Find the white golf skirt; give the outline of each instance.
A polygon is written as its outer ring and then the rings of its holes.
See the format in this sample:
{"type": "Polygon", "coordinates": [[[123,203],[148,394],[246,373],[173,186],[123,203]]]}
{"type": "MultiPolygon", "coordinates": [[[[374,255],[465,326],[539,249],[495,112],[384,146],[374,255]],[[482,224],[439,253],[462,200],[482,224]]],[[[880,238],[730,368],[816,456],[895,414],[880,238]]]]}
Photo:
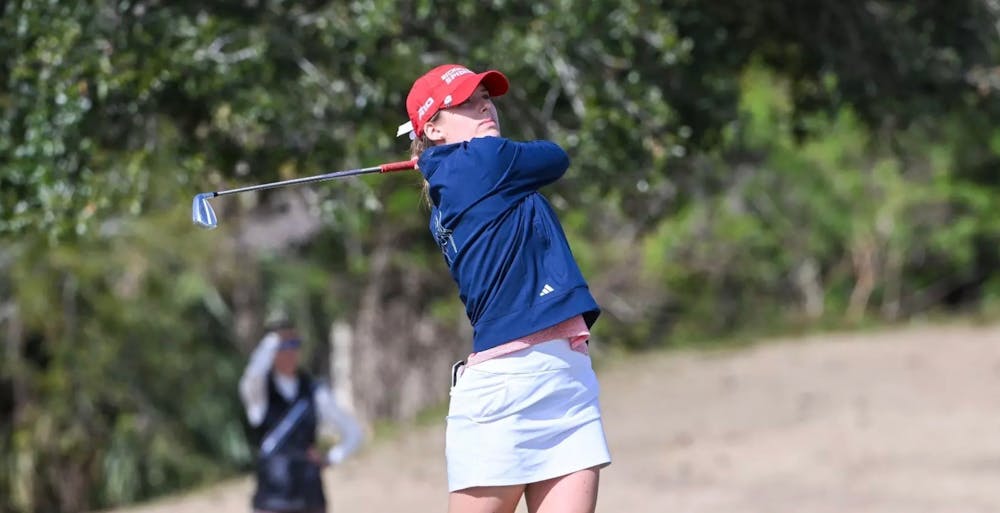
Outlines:
{"type": "Polygon", "coordinates": [[[446,454],[449,492],[471,487],[525,484],[546,480],[596,466],[602,467],[610,464],[611,459],[602,423],[598,399],[599,386],[588,355],[573,350],[566,339],[555,339],[465,368],[452,389],[446,432],[446,454]]]}

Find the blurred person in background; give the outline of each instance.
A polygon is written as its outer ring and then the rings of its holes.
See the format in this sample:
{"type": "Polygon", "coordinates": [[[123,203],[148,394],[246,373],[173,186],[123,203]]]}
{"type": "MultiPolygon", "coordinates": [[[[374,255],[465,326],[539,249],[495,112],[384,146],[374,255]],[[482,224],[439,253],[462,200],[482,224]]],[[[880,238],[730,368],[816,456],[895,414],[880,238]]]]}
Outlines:
{"type": "Polygon", "coordinates": [[[255,513],[321,513],[327,510],[321,475],[322,468],[341,463],[359,448],[363,438],[358,421],[337,404],[329,387],[300,368],[301,339],[295,328],[286,318],[270,323],[269,330],[252,353],[239,383],[239,393],[245,409],[256,456],[256,489],[252,501],[255,513]],[[339,436],[337,443],[323,453],[316,442],[328,430],[334,430],[339,436]]]}

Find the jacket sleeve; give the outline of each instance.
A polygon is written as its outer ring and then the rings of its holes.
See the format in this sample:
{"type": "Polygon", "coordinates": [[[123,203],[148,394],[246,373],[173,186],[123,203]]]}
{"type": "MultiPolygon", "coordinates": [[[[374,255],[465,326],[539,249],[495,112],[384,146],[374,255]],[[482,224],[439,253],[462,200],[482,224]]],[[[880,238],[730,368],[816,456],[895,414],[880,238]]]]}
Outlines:
{"type": "Polygon", "coordinates": [[[357,451],[363,440],[362,430],[355,418],[338,405],[328,386],[322,385],[315,388],[314,395],[314,400],[317,406],[319,419],[324,429],[332,429],[339,435],[338,442],[327,452],[327,459],[330,464],[338,464],[357,451]]]}
{"type": "Polygon", "coordinates": [[[239,382],[239,393],[244,406],[249,424],[254,427],[259,426],[263,420],[268,406],[267,385],[267,378],[280,342],[278,335],[274,333],[269,333],[260,342],[251,355],[249,361],[239,382]]]}
{"type": "Polygon", "coordinates": [[[502,138],[496,150],[501,164],[510,163],[505,169],[498,169],[502,174],[499,178],[501,187],[509,192],[518,193],[532,192],[559,179],[569,167],[569,157],[563,149],[553,142],[541,140],[537,141],[517,142],[502,138]]]}

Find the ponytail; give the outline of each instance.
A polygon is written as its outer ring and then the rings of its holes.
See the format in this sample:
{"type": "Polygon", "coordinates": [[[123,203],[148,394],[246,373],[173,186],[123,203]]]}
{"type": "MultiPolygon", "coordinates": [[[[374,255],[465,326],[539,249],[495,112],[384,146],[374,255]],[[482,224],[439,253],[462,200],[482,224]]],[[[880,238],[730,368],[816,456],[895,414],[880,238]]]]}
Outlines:
{"type": "MultiPolygon", "coordinates": [[[[419,158],[422,153],[429,148],[435,146],[434,142],[427,137],[425,133],[411,141],[410,152],[411,158],[419,158]]],[[[429,183],[425,180],[423,180],[422,191],[422,198],[426,205],[431,205],[431,201],[429,191],[429,183]]]]}

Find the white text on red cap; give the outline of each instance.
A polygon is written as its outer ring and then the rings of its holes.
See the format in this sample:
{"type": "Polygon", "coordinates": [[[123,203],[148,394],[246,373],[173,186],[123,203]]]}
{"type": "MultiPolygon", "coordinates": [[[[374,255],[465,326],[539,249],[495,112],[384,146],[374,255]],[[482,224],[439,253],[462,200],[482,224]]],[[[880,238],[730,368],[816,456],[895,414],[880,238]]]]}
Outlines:
{"type": "Polygon", "coordinates": [[[466,68],[460,67],[455,67],[450,69],[441,76],[441,78],[445,83],[450,84],[456,78],[460,76],[473,73],[472,71],[466,68]]]}
{"type": "Polygon", "coordinates": [[[418,110],[418,119],[422,119],[426,113],[428,109],[432,107],[435,101],[433,97],[429,97],[424,103],[418,110]]]}

